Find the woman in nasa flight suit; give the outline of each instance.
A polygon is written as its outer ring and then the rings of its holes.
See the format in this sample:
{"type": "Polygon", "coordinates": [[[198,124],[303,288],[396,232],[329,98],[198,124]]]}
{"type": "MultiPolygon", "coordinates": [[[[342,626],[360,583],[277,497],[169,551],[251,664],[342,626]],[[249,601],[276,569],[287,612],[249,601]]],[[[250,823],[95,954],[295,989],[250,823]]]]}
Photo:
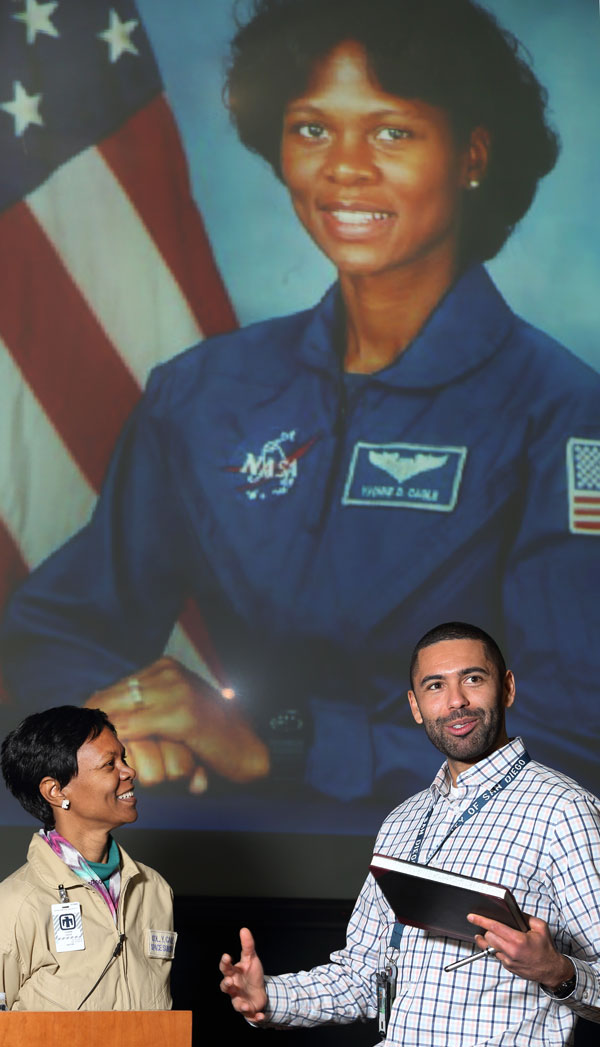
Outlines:
{"type": "Polygon", "coordinates": [[[105,708],[130,747],[146,784],[185,775],[199,794],[216,778],[243,783],[269,775],[304,783],[304,795],[346,800],[398,794],[423,783],[434,758],[414,730],[401,693],[411,646],[434,620],[475,620],[504,643],[524,694],[516,728],[526,734],[536,757],[566,770],[576,760],[578,777],[597,787],[597,762],[588,740],[597,733],[600,703],[590,688],[595,589],[590,583],[593,524],[581,500],[600,488],[597,375],[548,337],[513,314],[481,265],[499,250],[532,201],[539,179],[555,165],[558,141],[545,119],[545,95],[514,38],[472,0],[260,0],[233,42],[226,97],[241,140],[272,164],[307,232],[337,268],[338,280],[315,308],[208,340],[155,370],[118,446],[97,508],[89,525],[27,580],[12,602],[4,627],[4,668],[19,703],[51,701],[58,693],[105,708]],[[161,652],[187,596],[195,596],[234,701],[161,652]]]}

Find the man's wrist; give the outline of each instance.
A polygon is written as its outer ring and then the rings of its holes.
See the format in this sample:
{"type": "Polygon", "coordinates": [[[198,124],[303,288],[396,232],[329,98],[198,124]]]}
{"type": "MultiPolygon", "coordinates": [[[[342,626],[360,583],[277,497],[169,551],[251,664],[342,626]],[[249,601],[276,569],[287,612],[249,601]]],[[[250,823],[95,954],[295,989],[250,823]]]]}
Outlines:
{"type": "Polygon", "coordinates": [[[549,981],[543,984],[543,988],[552,995],[560,998],[564,998],[570,995],[575,987],[577,978],[575,966],[567,956],[561,955],[562,962],[562,971],[549,981]]]}

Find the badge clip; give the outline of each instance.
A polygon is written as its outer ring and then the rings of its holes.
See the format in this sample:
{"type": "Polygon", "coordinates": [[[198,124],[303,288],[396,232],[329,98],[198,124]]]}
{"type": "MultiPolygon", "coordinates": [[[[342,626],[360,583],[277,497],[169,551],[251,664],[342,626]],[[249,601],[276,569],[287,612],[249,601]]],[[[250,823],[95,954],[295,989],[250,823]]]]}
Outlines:
{"type": "Polygon", "coordinates": [[[385,1038],[387,1031],[393,1003],[396,995],[397,973],[397,969],[394,964],[390,964],[376,973],[378,1030],[382,1038],[385,1038]]]}

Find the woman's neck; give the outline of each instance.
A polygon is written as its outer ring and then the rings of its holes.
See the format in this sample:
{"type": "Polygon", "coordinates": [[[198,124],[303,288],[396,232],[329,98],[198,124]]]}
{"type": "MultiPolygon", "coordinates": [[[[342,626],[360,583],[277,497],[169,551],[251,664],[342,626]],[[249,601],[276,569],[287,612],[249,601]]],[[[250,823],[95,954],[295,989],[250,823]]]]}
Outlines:
{"type": "Polygon", "coordinates": [[[74,844],[87,862],[104,863],[107,861],[110,847],[110,840],[107,834],[103,839],[87,838],[82,842],[81,846],[74,844]]]}
{"type": "Polygon", "coordinates": [[[390,365],[412,342],[455,279],[456,265],[445,260],[435,266],[429,257],[424,265],[414,264],[409,270],[391,270],[371,276],[364,276],[345,273],[340,273],[340,285],[345,306],[347,327],[344,366],[346,371],[358,373],[373,373],[390,365]]]}
{"type": "Polygon", "coordinates": [[[61,818],[58,811],[55,816],[55,823],[57,831],[89,862],[107,862],[110,846],[110,836],[107,830],[101,829],[92,830],[74,825],[61,818]]]}

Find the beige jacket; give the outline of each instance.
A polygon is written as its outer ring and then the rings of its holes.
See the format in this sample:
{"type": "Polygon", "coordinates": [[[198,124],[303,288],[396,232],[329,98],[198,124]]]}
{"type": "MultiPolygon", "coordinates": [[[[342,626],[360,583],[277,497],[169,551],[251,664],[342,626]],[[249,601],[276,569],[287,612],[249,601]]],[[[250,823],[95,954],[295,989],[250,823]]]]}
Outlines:
{"type": "Polygon", "coordinates": [[[171,931],[173,926],[172,893],[168,884],[156,871],[133,861],[121,848],[121,886],[117,927],[103,898],[69,869],[37,833],[30,843],[27,863],[0,884],[0,989],[6,993],[8,1009],[31,1011],[76,1010],[109,961],[122,932],[126,934],[121,953],[112,960],[105,975],[81,1009],[86,1010],[164,1010],[172,1007],[169,983],[171,960],[150,955],[149,931],[171,931]],[[58,884],[67,888],[69,902],[80,902],[85,948],[68,952],[56,950],[51,906],[60,902],[58,884]]]}

